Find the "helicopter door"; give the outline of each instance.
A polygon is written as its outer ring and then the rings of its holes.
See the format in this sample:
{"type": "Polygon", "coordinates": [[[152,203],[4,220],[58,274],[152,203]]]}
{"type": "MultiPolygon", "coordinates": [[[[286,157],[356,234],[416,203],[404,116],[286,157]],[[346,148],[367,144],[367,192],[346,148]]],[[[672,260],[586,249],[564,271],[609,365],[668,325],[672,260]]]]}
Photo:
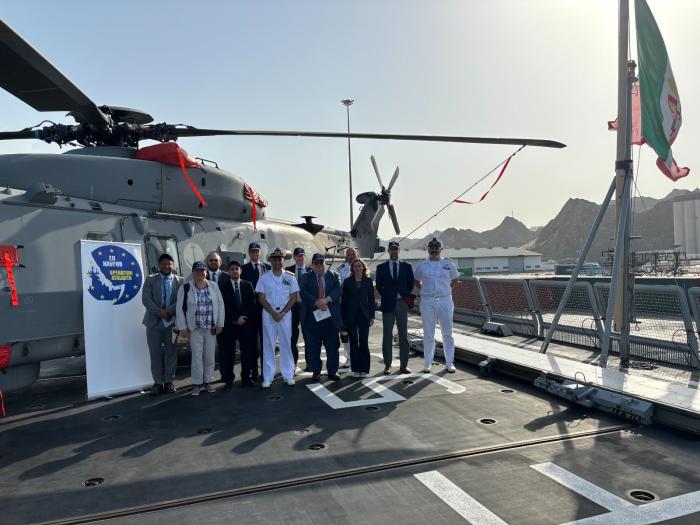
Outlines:
{"type": "Polygon", "coordinates": [[[176,238],[173,236],[151,235],[147,235],[145,239],[147,263],[149,274],[157,273],[159,271],[158,262],[159,258],[163,253],[167,253],[173,258],[174,262],[173,272],[177,275],[182,275],[180,271],[180,266],[176,238]]]}

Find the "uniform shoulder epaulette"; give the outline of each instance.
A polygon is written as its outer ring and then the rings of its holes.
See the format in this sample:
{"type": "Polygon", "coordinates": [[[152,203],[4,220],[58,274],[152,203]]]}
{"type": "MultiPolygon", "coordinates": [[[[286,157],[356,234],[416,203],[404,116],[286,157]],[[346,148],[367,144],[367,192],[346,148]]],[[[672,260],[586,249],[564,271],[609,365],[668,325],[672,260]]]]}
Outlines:
{"type": "Polygon", "coordinates": [[[292,272],[287,270],[284,270],[285,273],[293,276],[296,275],[292,272]]]}

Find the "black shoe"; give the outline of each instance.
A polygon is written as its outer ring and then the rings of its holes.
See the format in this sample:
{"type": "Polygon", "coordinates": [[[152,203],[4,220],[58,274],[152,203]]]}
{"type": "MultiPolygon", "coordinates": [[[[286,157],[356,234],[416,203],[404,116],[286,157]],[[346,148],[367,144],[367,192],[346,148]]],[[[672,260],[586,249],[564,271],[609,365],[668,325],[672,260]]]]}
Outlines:
{"type": "Polygon", "coordinates": [[[313,372],[313,370],[308,366],[306,366],[303,371],[306,372],[313,372]]]}
{"type": "Polygon", "coordinates": [[[252,387],[257,386],[257,383],[250,379],[245,380],[244,378],[241,383],[241,387],[252,387]]]}
{"type": "Polygon", "coordinates": [[[161,394],[163,389],[161,385],[159,384],[155,384],[150,388],[149,392],[148,390],[149,395],[153,396],[161,394]]]}
{"type": "Polygon", "coordinates": [[[233,385],[233,384],[232,380],[231,382],[225,382],[224,390],[231,390],[233,385]]]}
{"type": "Polygon", "coordinates": [[[336,374],[329,374],[328,376],[329,380],[336,381],[340,381],[341,379],[340,375],[336,374]]]}
{"type": "Polygon", "coordinates": [[[320,379],[320,372],[314,372],[312,376],[312,380],[317,381],[321,380],[320,379]]]}

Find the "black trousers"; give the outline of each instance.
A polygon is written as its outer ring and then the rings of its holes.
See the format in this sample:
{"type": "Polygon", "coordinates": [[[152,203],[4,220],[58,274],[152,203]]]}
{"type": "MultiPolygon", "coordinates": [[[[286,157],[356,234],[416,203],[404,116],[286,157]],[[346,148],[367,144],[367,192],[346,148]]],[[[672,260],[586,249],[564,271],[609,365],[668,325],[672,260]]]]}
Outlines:
{"type": "Polygon", "coordinates": [[[369,373],[370,369],[370,355],[368,343],[369,327],[369,321],[365,319],[359,319],[347,326],[349,336],[350,348],[351,370],[357,372],[369,373]]]}
{"type": "Polygon", "coordinates": [[[219,344],[219,368],[222,380],[227,383],[232,383],[235,378],[234,367],[236,343],[238,343],[241,355],[241,360],[242,378],[247,379],[251,377],[253,368],[256,367],[256,356],[253,335],[250,327],[233,325],[227,325],[222,333],[219,344]]]}
{"type": "Polygon", "coordinates": [[[306,344],[305,351],[307,364],[314,373],[320,373],[322,368],[321,349],[322,344],[326,350],[326,368],[329,375],[337,374],[339,366],[339,330],[333,323],[332,319],[328,318],[318,322],[313,321],[313,324],[307,324],[304,333],[306,340],[306,344]]]}
{"type": "Polygon", "coordinates": [[[297,344],[299,339],[300,331],[300,309],[301,305],[299,303],[295,303],[292,308],[291,312],[292,316],[291,348],[295,364],[298,362],[298,357],[299,353],[297,344]]]}

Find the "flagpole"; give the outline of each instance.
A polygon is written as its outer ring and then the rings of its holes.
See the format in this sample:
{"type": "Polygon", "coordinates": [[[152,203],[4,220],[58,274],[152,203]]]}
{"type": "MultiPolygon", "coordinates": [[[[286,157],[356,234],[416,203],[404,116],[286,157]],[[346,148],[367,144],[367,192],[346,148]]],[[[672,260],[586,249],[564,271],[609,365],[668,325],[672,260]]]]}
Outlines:
{"type": "MultiPolygon", "coordinates": [[[[619,0],[618,84],[618,114],[617,153],[615,166],[616,174],[616,231],[625,235],[621,243],[616,237],[613,267],[617,269],[617,282],[611,282],[611,287],[616,285],[616,290],[610,292],[610,299],[614,298],[614,329],[620,333],[619,349],[622,365],[626,366],[629,361],[629,327],[631,294],[629,241],[630,229],[630,213],[623,214],[625,198],[630,199],[629,192],[625,197],[625,188],[628,177],[632,177],[631,136],[631,83],[634,73],[628,60],[629,22],[629,0],[619,0]],[[621,221],[626,221],[625,227],[621,228],[621,221]]],[[[601,357],[601,365],[605,366],[607,359],[607,355],[601,357]]],[[[603,337],[610,337],[607,332],[603,337]]]]}

